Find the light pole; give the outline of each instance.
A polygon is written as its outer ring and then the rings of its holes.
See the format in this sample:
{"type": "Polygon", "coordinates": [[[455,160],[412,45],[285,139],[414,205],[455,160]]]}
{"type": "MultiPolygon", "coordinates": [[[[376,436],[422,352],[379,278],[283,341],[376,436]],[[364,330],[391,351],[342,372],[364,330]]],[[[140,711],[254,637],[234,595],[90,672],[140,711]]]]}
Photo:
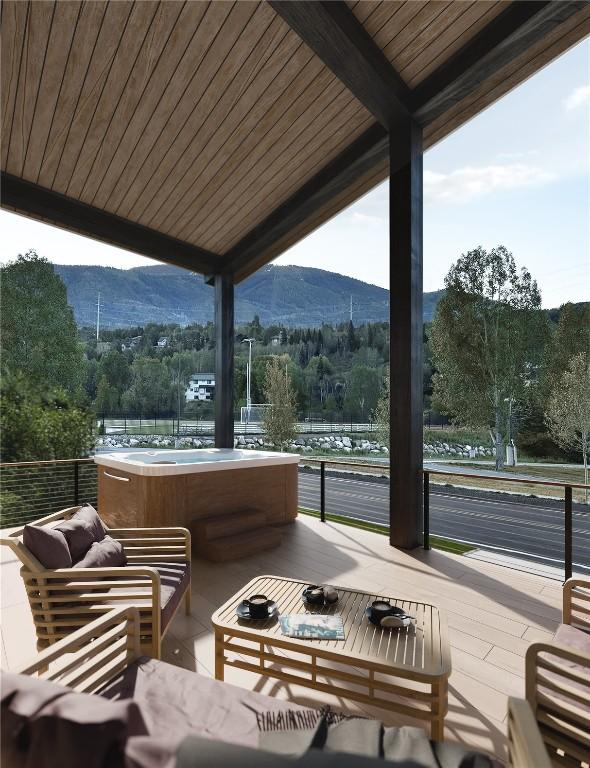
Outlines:
{"type": "Polygon", "coordinates": [[[249,343],[249,354],[247,368],[247,380],[246,384],[247,388],[246,398],[247,418],[247,423],[249,423],[250,418],[251,404],[252,406],[251,397],[251,377],[252,355],[252,345],[256,339],[253,338],[247,338],[242,340],[242,343],[249,343]]]}

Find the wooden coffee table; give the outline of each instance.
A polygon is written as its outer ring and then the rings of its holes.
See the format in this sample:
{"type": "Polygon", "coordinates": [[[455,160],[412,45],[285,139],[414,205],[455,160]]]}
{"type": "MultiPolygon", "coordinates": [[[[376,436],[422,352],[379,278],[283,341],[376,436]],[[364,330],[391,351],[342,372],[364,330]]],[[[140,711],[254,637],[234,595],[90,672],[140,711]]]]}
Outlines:
{"type": "Polygon", "coordinates": [[[443,739],[444,718],[448,710],[448,677],[452,669],[446,621],[437,608],[428,604],[386,597],[394,604],[416,618],[412,626],[401,630],[387,630],[375,626],[365,617],[365,608],[374,600],[383,596],[338,587],[339,603],[327,608],[307,608],[300,596],[306,582],[273,576],[261,576],[252,580],[212,615],[215,634],[215,677],[222,681],[226,665],[378,707],[430,723],[431,739],[443,739]],[[277,602],[281,614],[294,613],[315,613],[340,614],[343,618],[346,640],[297,639],[283,636],[277,619],[252,622],[240,620],[235,613],[236,606],[251,594],[263,594],[277,602]]]}

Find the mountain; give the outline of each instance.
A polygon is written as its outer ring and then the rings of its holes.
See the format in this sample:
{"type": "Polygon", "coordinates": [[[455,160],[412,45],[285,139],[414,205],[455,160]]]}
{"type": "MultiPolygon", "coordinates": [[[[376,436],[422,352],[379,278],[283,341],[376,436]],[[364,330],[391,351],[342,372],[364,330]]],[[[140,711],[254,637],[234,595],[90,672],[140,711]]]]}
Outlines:
{"type": "MultiPolygon", "coordinates": [[[[213,289],[205,284],[202,277],[173,266],[159,265],[122,270],[108,267],[55,265],[55,269],[67,286],[68,300],[73,309],[78,326],[93,326],[96,321],[97,298],[100,292],[100,317],[102,327],[124,327],[145,324],[149,322],[188,324],[213,320],[213,289]]],[[[263,325],[282,324],[289,326],[320,326],[323,322],[336,323],[349,320],[351,297],[354,323],[388,320],[389,293],[386,289],[338,274],[315,268],[269,265],[238,285],[236,291],[236,322],[248,322],[257,313],[263,325]]],[[[431,320],[442,291],[424,293],[424,320],[431,320]]]]}

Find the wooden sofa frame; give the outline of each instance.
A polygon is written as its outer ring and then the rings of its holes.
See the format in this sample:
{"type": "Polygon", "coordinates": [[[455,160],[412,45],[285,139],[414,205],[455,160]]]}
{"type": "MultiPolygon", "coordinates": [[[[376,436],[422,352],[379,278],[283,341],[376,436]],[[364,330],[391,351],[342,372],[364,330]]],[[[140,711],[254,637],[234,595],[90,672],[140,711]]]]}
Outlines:
{"type": "MultiPolygon", "coordinates": [[[[76,568],[46,569],[22,543],[23,528],[12,532],[8,537],[0,539],[0,544],[10,547],[22,563],[21,574],[24,582],[36,632],[38,650],[42,650],[91,622],[98,616],[109,612],[117,605],[135,605],[139,611],[141,628],[140,643],[142,653],[159,659],[161,655],[161,643],[173,616],[166,627],[161,627],[161,584],[159,572],[152,565],[158,563],[191,562],[191,534],[185,527],[165,528],[108,528],[108,534],[123,545],[128,564],[123,567],[82,569],[76,568]]],[[[31,525],[44,526],[62,519],[67,520],[81,507],[77,506],[64,509],[35,521],[31,525]]],[[[191,609],[191,587],[190,580],[184,595],[185,610],[188,615],[191,609]]]]}
{"type": "MultiPolygon", "coordinates": [[[[42,651],[35,659],[14,671],[21,674],[37,675],[44,679],[65,685],[80,693],[94,693],[136,660],[141,655],[140,630],[140,616],[136,607],[115,608],[42,651]]],[[[508,704],[508,751],[510,768],[552,768],[529,703],[521,699],[510,698],[508,704]]]]}
{"type": "MultiPolygon", "coordinates": [[[[541,734],[554,766],[566,766],[576,768],[589,762],[590,750],[590,718],[588,694],[582,689],[574,687],[576,683],[590,690],[590,654],[559,643],[538,642],[531,645],[527,651],[525,664],[526,670],[526,698],[532,710],[541,734]]],[[[590,634],[590,580],[573,578],[566,581],[563,590],[563,622],[590,634]]]]}

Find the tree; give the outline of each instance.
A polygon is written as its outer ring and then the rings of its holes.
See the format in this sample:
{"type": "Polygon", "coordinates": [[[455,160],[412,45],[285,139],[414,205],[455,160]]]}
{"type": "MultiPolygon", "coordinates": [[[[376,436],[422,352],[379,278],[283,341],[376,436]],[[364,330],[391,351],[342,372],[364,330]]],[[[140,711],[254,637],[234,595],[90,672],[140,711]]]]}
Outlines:
{"type": "Polygon", "coordinates": [[[285,355],[280,357],[272,357],[267,361],[265,383],[265,397],[268,404],[263,417],[263,428],[270,442],[279,449],[283,449],[296,438],[296,421],[297,417],[294,394],[292,390],[288,369],[289,357],[285,355]]]}
{"type": "Polygon", "coordinates": [[[584,482],[588,485],[588,460],[590,452],[590,354],[581,352],[572,358],[567,369],[558,380],[550,395],[546,412],[546,422],[555,441],[565,449],[572,449],[582,454],[584,469],[584,482]]]}
{"type": "MultiPolygon", "coordinates": [[[[163,407],[168,408],[171,402],[176,402],[175,395],[171,390],[169,375],[165,364],[157,358],[143,357],[137,357],[132,364],[132,383],[129,389],[123,395],[122,402],[124,409],[130,412],[147,416],[157,414],[163,407]]],[[[184,389],[182,394],[184,398],[184,389]]]]}
{"type": "Polygon", "coordinates": [[[569,363],[578,353],[590,351],[590,303],[575,305],[570,302],[560,306],[558,323],[547,350],[545,363],[544,388],[547,397],[568,367],[569,363]]]}
{"type": "Polygon", "coordinates": [[[60,389],[46,389],[42,391],[22,374],[9,372],[2,376],[0,395],[0,453],[3,462],[32,461],[67,459],[86,456],[93,444],[93,415],[87,410],[79,406],[70,394],[60,389]]]}
{"type": "Polygon", "coordinates": [[[375,409],[374,415],[374,419],[377,430],[377,436],[380,441],[388,447],[390,443],[390,376],[386,375],[383,388],[375,409]]]}
{"type": "Polygon", "coordinates": [[[364,420],[368,413],[372,412],[376,406],[381,386],[379,372],[375,369],[362,364],[353,367],[349,377],[346,393],[345,404],[349,412],[357,414],[364,420]]]}
{"type": "Polygon", "coordinates": [[[58,387],[73,393],[79,390],[84,378],[84,363],[72,309],[67,302],[67,294],[65,285],[47,259],[39,257],[33,249],[1,269],[1,285],[2,310],[0,324],[0,342],[2,349],[2,367],[4,371],[22,372],[26,378],[36,383],[44,389],[58,387]]]}
{"type": "Polygon", "coordinates": [[[96,413],[100,415],[110,415],[116,413],[119,403],[119,393],[117,389],[109,384],[107,378],[103,375],[100,379],[97,388],[95,405],[96,413]]]}
{"type": "Polygon", "coordinates": [[[505,442],[513,427],[513,415],[523,412],[532,398],[548,333],[547,319],[541,310],[541,297],[536,283],[526,269],[517,270],[513,256],[503,245],[488,252],[480,247],[461,256],[445,278],[446,293],[438,305],[431,331],[431,348],[437,372],[433,377],[433,403],[441,412],[449,414],[456,422],[473,427],[489,426],[496,446],[496,469],[503,468],[505,442]]]}

